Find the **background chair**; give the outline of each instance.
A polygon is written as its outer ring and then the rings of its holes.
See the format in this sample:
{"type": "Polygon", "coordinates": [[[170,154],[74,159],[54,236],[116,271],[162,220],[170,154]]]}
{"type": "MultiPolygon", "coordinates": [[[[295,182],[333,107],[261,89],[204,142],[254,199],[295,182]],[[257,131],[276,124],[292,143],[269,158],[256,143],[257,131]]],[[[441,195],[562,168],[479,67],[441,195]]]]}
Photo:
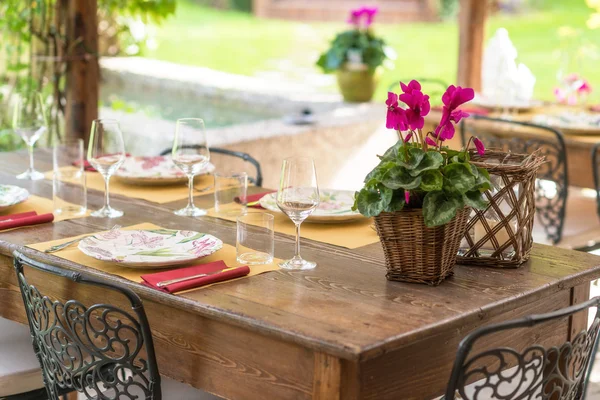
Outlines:
{"type": "MultiPolygon", "coordinates": [[[[245,164],[249,163],[255,168],[255,176],[253,177],[249,175],[248,179],[250,183],[252,183],[257,186],[262,186],[262,182],[263,180],[261,167],[259,162],[249,154],[237,151],[234,151],[216,147],[210,147],[211,161],[220,170],[218,157],[214,157],[215,154],[219,154],[227,157],[229,160],[223,160],[222,164],[227,166],[226,170],[238,171],[238,166],[232,166],[229,161],[233,157],[242,160],[245,164]]],[[[189,145],[187,146],[183,146],[183,148],[193,149],[205,147],[202,145],[189,145]]],[[[165,156],[166,155],[171,154],[172,150],[170,149],[166,149],[159,154],[165,156]]],[[[239,170],[244,171],[243,165],[239,170]]]]}
{"type": "Polygon", "coordinates": [[[488,148],[496,148],[515,153],[529,154],[537,151],[540,155],[545,157],[546,161],[538,172],[536,184],[536,212],[538,220],[543,227],[548,240],[554,244],[560,242],[563,236],[563,232],[568,192],[567,154],[564,138],[561,132],[552,128],[531,123],[472,115],[471,117],[461,122],[461,135],[463,147],[471,136],[478,136],[488,148]]]}
{"type": "Polygon", "coordinates": [[[577,334],[572,340],[549,347],[537,344],[531,346],[521,351],[508,347],[487,348],[486,344],[499,342],[493,339],[493,335],[500,332],[515,334],[522,333],[518,330],[567,318],[578,312],[587,312],[592,307],[599,307],[600,297],[596,297],[583,303],[546,314],[532,315],[519,319],[491,325],[477,329],[465,337],[460,343],[446,393],[445,399],[485,400],[494,399],[511,400],[520,399],[577,400],[584,399],[596,350],[600,325],[600,315],[597,309],[590,328],[577,334]],[[482,346],[484,350],[473,351],[474,346],[482,346]]]}
{"type": "Polygon", "coordinates": [[[435,78],[412,78],[408,79],[400,79],[392,83],[388,86],[388,90],[395,93],[399,93],[401,90],[399,84],[400,80],[407,85],[412,79],[419,81],[421,84],[423,93],[424,93],[430,96],[430,101],[435,102],[439,102],[441,105],[441,97],[445,92],[449,85],[443,80],[435,78]]]}
{"type": "Polygon", "coordinates": [[[88,399],[112,399],[129,398],[154,400],[167,399],[192,400],[210,400],[218,398],[204,392],[193,390],[194,394],[190,394],[191,387],[172,381],[168,382],[169,392],[163,394],[150,328],[141,299],[131,290],[91,276],[33,260],[15,251],[14,264],[28,319],[34,350],[42,370],[42,375],[49,399],[57,400],[62,393],[77,391],[88,399]],[[88,305],[76,299],[62,301],[46,296],[27,280],[24,267],[59,277],[72,281],[71,288],[79,285],[101,287],[106,293],[103,300],[113,294],[130,307],[126,309],[104,302],[88,305]]]}

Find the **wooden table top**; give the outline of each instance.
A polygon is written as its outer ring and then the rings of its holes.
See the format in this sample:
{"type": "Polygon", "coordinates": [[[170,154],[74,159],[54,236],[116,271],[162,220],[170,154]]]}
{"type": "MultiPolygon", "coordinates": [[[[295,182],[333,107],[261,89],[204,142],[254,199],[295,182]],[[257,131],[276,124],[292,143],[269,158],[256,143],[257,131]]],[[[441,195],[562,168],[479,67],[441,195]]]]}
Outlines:
{"type": "MultiPolygon", "coordinates": [[[[248,329],[264,335],[270,335],[349,360],[365,360],[437,333],[442,328],[460,330],[462,326],[550,296],[564,288],[578,285],[600,277],[600,257],[548,246],[534,245],[531,260],[518,269],[490,269],[475,267],[457,266],[453,277],[437,287],[386,281],[383,252],[378,243],[352,250],[303,239],[302,252],[304,258],[317,261],[318,267],[311,271],[284,271],[272,272],[191,292],[185,297],[165,294],[115,276],[106,276],[132,288],[142,297],[248,329]]],[[[116,221],[88,217],[0,233],[0,253],[6,256],[21,246],[108,229],[116,223],[125,226],[143,222],[152,222],[165,228],[198,230],[211,233],[229,244],[235,245],[235,223],[207,217],[193,219],[174,216],[172,210],[181,207],[185,201],[159,205],[140,200],[111,196],[111,205],[125,211],[125,216],[116,221]]],[[[23,186],[38,196],[51,197],[51,181],[19,181],[13,177],[25,169],[27,161],[26,153],[1,153],[0,158],[0,183],[23,186]]],[[[93,274],[107,274],[26,248],[25,253],[37,259],[55,262],[68,268],[85,270],[93,274]]],[[[275,255],[281,259],[293,255],[293,237],[276,233],[275,255]]],[[[89,209],[97,209],[103,201],[101,192],[88,191],[89,209]]],[[[35,162],[39,170],[49,170],[50,164],[41,154],[35,162]]],[[[197,197],[197,204],[211,207],[211,196],[197,197]]],[[[0,296],[3,290],[17,290],[0,286],[0,296]]]]}

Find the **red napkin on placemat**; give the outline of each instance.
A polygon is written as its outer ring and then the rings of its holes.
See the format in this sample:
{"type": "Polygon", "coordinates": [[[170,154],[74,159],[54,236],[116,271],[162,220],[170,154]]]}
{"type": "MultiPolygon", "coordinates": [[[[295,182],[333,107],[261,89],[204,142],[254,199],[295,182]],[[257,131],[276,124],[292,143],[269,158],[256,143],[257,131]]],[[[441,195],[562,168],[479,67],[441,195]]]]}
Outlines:
{"type": "Polygon", "coordinates": [[[50,213],[38,215],[35,211],[9,215],[0,217],[0,230],[10,229],[18,227],[34,225],[39,224],[52,222],[54,218],[53,214],[50,213]]]}
{"type": "MultiPolygon", "coordinates": [[[[249,195],[247,195],[246,198],[247,203],[251,203],[259,201],[261,198],[268,194],[276,192],[277,191],[267,191],[269,192],[265,192],[249,195]]],[[[261,205],[257,203],[257,204],[249,206],[250,207],[262,209],[264,208],[261,205]]]]}
{"type": "Polygon", "coordinates": [[[229,269],[223,272],[217,272],[228,268],[224,261],[217,261],[211,263],[187,267],[145,275],[141,276],[144,285],[163,291],[170,293],[174,293],[203,286],[206,285],[245,276],[249,274],[250,270],[248,266],[229,269]],[[183,282],[173,284],[163,287],[157,287],[156,284],[163,281],[203,274],[204,273],[215,273],[208,276],[187,280],[183,282]]]}

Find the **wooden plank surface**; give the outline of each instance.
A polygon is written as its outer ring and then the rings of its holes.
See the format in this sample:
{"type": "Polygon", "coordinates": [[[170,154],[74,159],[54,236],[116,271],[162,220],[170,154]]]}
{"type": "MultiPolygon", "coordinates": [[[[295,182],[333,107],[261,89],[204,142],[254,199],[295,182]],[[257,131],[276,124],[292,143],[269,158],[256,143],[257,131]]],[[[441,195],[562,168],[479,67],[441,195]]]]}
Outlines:
{"type": "Polygon", "coordinates": [[[459,19],[459,41],[458,74],[457,81],[459,85],[473,88],[478,92],[481,88],[481,73],[486,20],[489,6],[488,0],[460,0],[458,21],[459,19]]]}

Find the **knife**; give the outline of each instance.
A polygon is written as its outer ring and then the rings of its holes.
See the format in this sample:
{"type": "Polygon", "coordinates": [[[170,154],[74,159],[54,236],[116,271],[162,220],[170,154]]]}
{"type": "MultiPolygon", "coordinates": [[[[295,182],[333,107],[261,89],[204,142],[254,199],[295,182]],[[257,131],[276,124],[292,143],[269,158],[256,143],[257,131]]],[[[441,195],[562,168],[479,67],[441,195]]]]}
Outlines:
{"type": "Polygon", "coordinates": [[[156,286],[160,288],[173,284],[183,282],[194,279],[213,275],[221,273],[225,271],[225,269],[221,270],[220,270],[212,272],[194,275],[186,277],[178,278],[169,280],[161,281],[156,284],[156,286]]]}

